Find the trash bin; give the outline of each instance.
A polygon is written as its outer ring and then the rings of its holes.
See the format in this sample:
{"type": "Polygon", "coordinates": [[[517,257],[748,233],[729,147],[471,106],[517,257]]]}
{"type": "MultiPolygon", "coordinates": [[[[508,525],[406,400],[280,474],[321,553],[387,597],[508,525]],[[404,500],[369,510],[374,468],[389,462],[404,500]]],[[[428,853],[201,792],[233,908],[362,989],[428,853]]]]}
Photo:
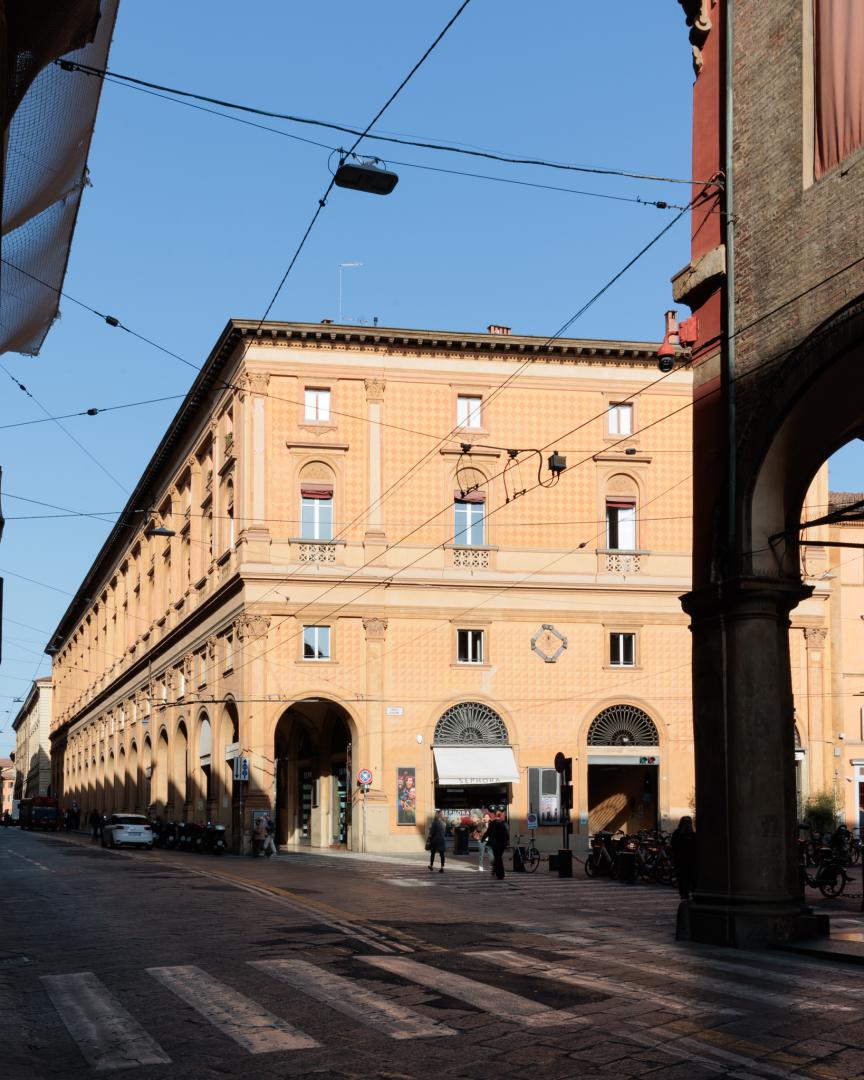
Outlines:
{"type": "Polygon", "coordinates": [[[573,878],[572,851],[568,849],[559,849],[557,859],[557,867],[559,878],[573,878]]]}
{"type": "Polygon", "coordinates": [[[513,871],[524,873],[525,871],[525,862],[524,857],[525,849],[520,846],[513,848],[513,871]]]}
{"type": "Polygon", "coordinates": [[[469,850],[469,830],[467,826],[461,825],[454,828],[454,855],[467,855],[469,850]]]}
{"type": "Polygon", "coordinates": [[[626,850],[622,850],[617,853],[615,860],[615,867],[616,875],[619,881],[630,885],[635,884],[636,878],[636,852],[626,850]]]}

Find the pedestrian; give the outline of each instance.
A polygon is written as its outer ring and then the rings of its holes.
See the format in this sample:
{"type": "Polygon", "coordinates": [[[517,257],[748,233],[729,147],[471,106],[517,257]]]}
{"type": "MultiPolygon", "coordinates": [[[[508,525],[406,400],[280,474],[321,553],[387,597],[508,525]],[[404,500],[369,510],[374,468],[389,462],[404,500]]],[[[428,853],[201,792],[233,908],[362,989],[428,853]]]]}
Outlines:
{"type": "Polygon", "coordinates": [[[76,831],[79,829],[80,825],[81,811],[77,801],[73,800],[71,810],[72,808],[72,819],[71,828],[76,831]]]}
{"type": "Polygon", "coordinates": [[[676,872],[679,894],[682,900],[690,899],[695,874],[697,857],[697,839],[693,824],[692,816],[683,816],[671,837],[671,857],[676,872]]]}
{"type": "Polygon", "coordinates": [[[497,880],[503,880],[505,876],[503,862],[503,854],[509,843],[509,831],[503,813],[499,811],[490,821],[481,840],[491,848],[493,856],[493,872],[497,880]]]}
{"type": "Polygon", "coordinates": [[[267,834],[266,815],[258,815],[255,819],[252,834],[253,856],[258,857],[263,849],[267,838],[267,834]]]}
{"type": "Polygon", "coordinates": [[[11,815],[8,810],[4,810],[2,818],[3,827],[8,828],[12,821],[11,815]]]}
{"type": "Polygon", "coordinates": [[[268,858],[272,855],[277,855],[277,849],[275,843],[275,824],[272,818],[268,815],[265,820],[266,834],[266,838],[264,842],[263,849],[268,858]]]}
{"type": "Polygon", "coordinates": [[[475,821],[475,828],[472,836],[478,843],[478,872],[484,872],[484,862],[487,854],[490,850],[488,844],[483,838],[491,820],[491,814],[487,811],[482,815],[482,819],[475,821]]]}
{"type": "Polygon", "coordinates": [[[88,821],[92,834],[92,838],[94,841],[99,838],[101,831],[101,817],[97,810],[93,809],[88,817],[88,821]]]}
{"type": "Polygon", "coordinates": [[[446,830],[444,816],[441,811],[437,811],[430,827],[427,844],[430,854],[429,871],[433,872],[436,852],[440,858],[440,866],[439,873],[443,873],[445,864],[446,830]]]}

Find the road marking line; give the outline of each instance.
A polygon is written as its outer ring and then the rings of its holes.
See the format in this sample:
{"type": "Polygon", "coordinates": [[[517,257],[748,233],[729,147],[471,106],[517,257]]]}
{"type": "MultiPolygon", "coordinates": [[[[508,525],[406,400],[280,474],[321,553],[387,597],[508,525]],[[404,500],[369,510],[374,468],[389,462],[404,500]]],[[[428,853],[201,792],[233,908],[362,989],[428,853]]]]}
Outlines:
{"type": "MultiPolygon", "coordinates": [[[[767,990],[762,990],[724,979],[710,977],[700,972],[689,972],[653,961],[647,964],[625,959],[619,955],[605,952],[604,957],[611,964],[639,971],[640,973],[654,976],[661,974],[674,980],[697,985],[696,994],[703,990],[731,997],[748,999],[772,1005],[783,1010],[808,1011],[824,1011],[824,1004],[820,1002],[791,1000],[788,993],[778,993],[767,990]]],[[[856,1010],[849,1006],[843,1006],[832,1002],[831,1011],[852,1012],[856,1010]]],[[[759,975],[759,969],[751,968],[747,971],[759,975]]]]}
{"type": "MultiPolygon", "coordinates": [[[[690,1016],[697,1010],[692,1000],[652,991],[640,985],[589,975],[580,975],[571,969],[560,964],[545,963],[534,958],[508,950],[477,950],[469,954],[511,971],[551,980],[556,983],[591,989],[603,994],[633,998],[640,1001],[649,1001],[676,1011],[686,1011],[690,1016]]],[[[741,1016],[741,1010],[718,1007],[714,1004],[705,1006],[714,1015],[741,1016]]]]}
{"type": "Polygon", "coordinates": [[[399,1040],[436,1036],[446,1036],[458,1034],[455,1030],[385,998],[349,979],[302,960],[282,959],[278,960],[249,962],[250,966],[286,983],[343,1014],[382,1031],[391,1038],[399,1040]]]}
{"type": "Polygon", "coordinates": [[[100,1071],[105,1071],[171,1063],[170,1058],[92,972],[74,974],[43,976],[41,980],[55,1009],[87,1062],[100,1071]]]}
{"type": "Polygon", "coordinates": [[[16,857],[21,859],[41,869],[50,873],[53,872],[49,867],[25,856],[16,851],[9,852],[16,857]]]}
{"type": "Polygon", "coordinates": [[[453,973],[442,970],[402,957],[388,957],[366,956],[356,958],[363,962],[389,972],[503,1018],[531,1026],[546,1026],[589,1023],[586,1019],[567,1011],[557,1010],[499,988],[453,973]]]}
{"type": "Polygon", "coordinates": [[[253,1054],[318,1047],[318,1042],[232,988],[222,983],[194,965],[170,967],[148,968],[147,972],[169,990],[191,1006],[211,1024],[253,1054]]]}

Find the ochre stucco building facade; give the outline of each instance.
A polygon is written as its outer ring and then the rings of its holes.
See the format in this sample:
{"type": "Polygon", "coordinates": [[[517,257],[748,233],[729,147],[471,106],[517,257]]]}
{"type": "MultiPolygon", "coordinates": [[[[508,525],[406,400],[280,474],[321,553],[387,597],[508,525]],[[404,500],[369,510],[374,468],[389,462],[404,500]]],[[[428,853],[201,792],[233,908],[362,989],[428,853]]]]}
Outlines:
{"type": "MultiPolygon", "coordinates": [[[[235,321],[228,324],[51,641],[55,698],[52,738],[55,788],[84,808],[144,810],[169,818],[221,820],[239,847],[256,811],[271,811],[283,844],[393,851],[421,849],[428,819],[440,807],[454,824],[489,807],[507,808],[513,832],[525,833],[528,814],[536,814],[538,843],[549,850],[561,845],[560,781],[552,766],[557,751],[573,758],[574,847],[596,829],[665,827],[692,808],[693,774],[689,629],[678,599],[691,585],[691,375],[681,364],[661,380],[652,343],[519,338],[499,327],[482,334],[235,321]],[[356,781],[363,768],[372,774],[365,790],[356,781]]],[[[826,626],[829,580],[797,612],[797,639],[826,626]]],[[[802,761],[810,752],[812,692],[802,722],[802,761]]],[[[822,679],[830,682],[828,649],[819,651],[822,679]]]]}

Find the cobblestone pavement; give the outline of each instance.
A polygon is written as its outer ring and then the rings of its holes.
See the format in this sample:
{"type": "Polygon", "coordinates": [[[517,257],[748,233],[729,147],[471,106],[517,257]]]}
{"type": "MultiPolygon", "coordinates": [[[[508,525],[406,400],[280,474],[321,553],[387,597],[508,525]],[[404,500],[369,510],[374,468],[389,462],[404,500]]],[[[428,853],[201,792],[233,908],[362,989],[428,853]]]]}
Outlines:
{"type": "MultiPolygon", "coordinates": [[[[631,1078],[864,1078],[864,984],[860,967],[773,952],[747,953],[677,944],[672,940],[677,897],[668,889],[586,879],[578,865],[571,881],[540,872],[496,882],[490,875],[454,869],[430,875],[425,866],[283,854],[273,860],[103,850],[81,837],[30,834],[0,829],[2,940],[0,947],[0,1074],[12,1080],[89,1080],[118,1071],[131,1080],[298,1077],[398,1080],[405,1078],[631,1078]]],[[[862,929],[857,900],[827,903],[841,929],[862,929]]]]}

